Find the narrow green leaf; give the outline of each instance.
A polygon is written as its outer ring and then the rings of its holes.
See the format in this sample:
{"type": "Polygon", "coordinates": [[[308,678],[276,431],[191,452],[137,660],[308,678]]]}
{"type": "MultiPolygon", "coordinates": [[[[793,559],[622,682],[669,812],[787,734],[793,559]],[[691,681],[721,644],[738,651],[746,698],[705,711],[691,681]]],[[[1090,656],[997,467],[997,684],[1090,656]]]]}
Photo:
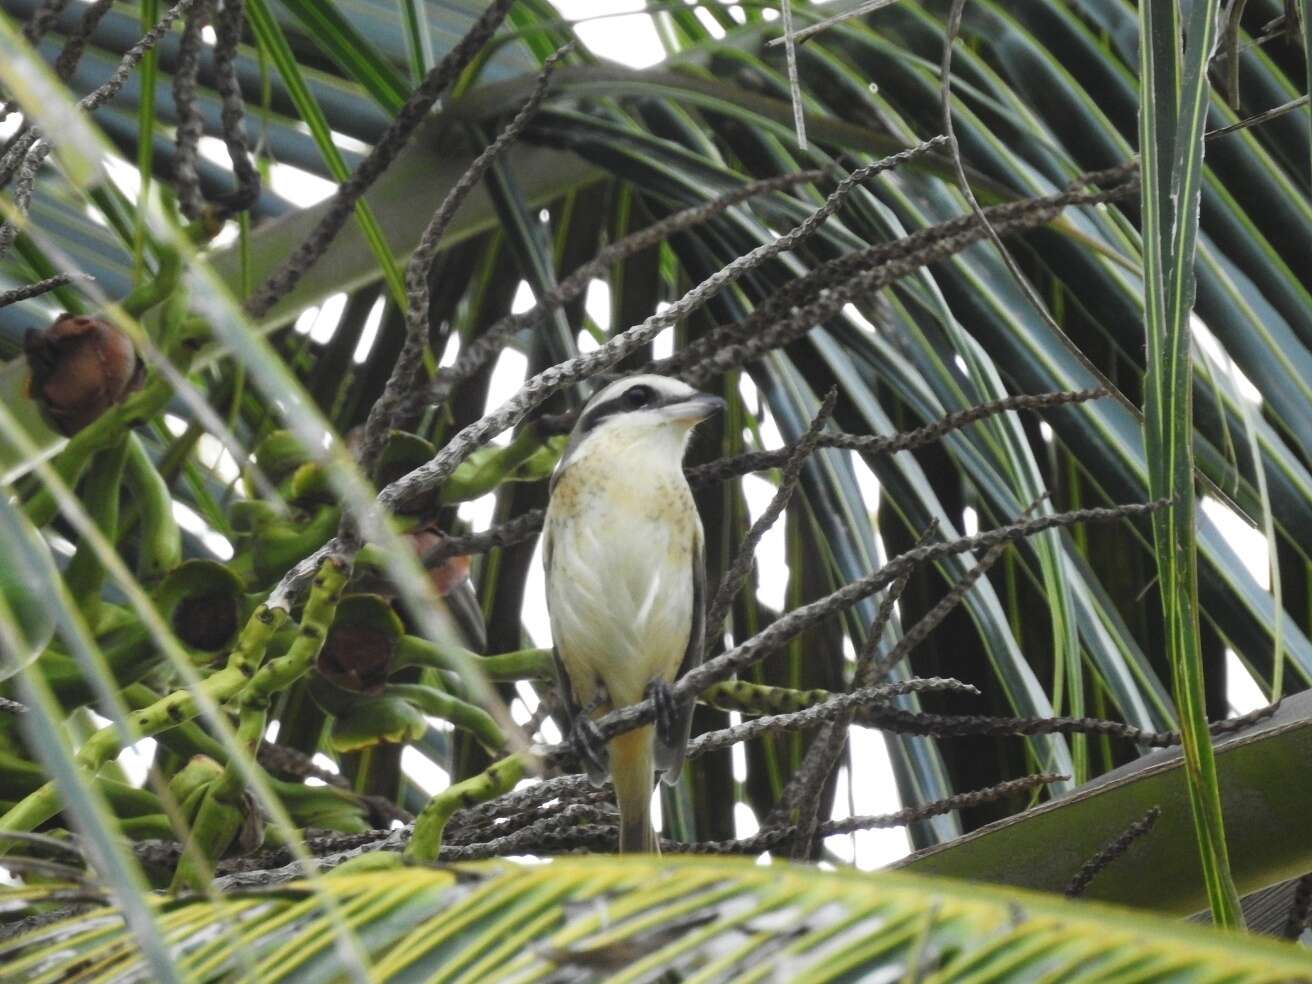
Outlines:
{"type": "MultiPolygon", "coordinates": [[[[138,69],[142,95],[138,107],[138,131],[137,168],[141,183],[137,197],[135,222],[133,229],[133,260],[134,282],[139,282],[144,272],[144,252],[147,218],[145,213],[149,207],[153,160],[153,143],[155,108],[154,98],[158,71],[158,49],[153,48],[145,54],[138,69]]],[[[159,0],[141,0],[140,23],[143,32],[149,31],[159,20],[159,0]]]]}
{"type": "Polygon", "coordinates": [[[1145,388],[1145,442],[1148,455],[1150,495],[1173,499],[1170,506],[1154,516],[1153,524],[1174,694],[1180,716],[1189,792],[1204,881],[1214,921],[1221,926],[1243,926],[1243,916],[1230,867],[1213,752],[1208,732],[1199,623],[1194,473],[1193,374],[1191,317],[1196,288],[1194,269],[1202,179],[1203,142],[1209,94],[1206,70],[1215,36],[1218,0],[1195,3],[1190,20],[1182,67],[1177,0],[1144,0],[1139,7],[1141,70],[1140,146],[1143,172],[1142,203],[1148,361],[1145,388]]]}
{"type": "MultiPolygon", "coordinates": [[[[248,21],[261,47],[276,66],[302,118],[310,130],[335,180],[342,183],[350,177],[350,171],[332,138],[332,131],[323,112],[302,77],[300,68],[283,32],[263,0],[249,0],[247,7],[248,21]]],[[[362,232],[382,271],[394,300],[404,307],[405,295],[403,276],[368,203],[362,200],[355,205],[356,216],[362,232]]],[[[249,262],[247,241],[244,237],[242,249],[245,262],[249,262]]]]}
{"type": "MultiPolygon", "coordinates": [[[[404,103],[411,89],[403,77],[351,23],[337,8],[335,4],[318,2],[314,0],[280,0],[283,6],[296,16],[304,28],[308,39],[328,53],[344,71],[358,82],[391,114],[395,114],[404,103]]],[[[263,12],[268,16],[267,6],[263,12]]]]}
{"type": "Polygon", "coordinates": [[[397,0],[405,33],[406,45],[412,80],[416,82],[420,81],[434,64],[426,3],[422,0],[397,0]]]}
{"type": "MultiPolygon", "coordinates": [[[[18,622],[6,595],[0,592],[0,654],[5,660],[0,670],[17,669],[18,693],[27,710],[21,719],[31,746],[60,791],[63,806],[87,841],[99,875],[120,906],[146,963],[161,981],[181,980],[147,899],[148,887],[137,861],[118,838],[115,817],[99,789],[78,772],[62,723],[62,714],[42,675],[20,657],[30,646],[39,648],[45,644],[29,634],[30,628],[18,622]]],[[[0,536],[17,535],[33,544],[40,544],[7,490],[0,494],[0,536]]],[[[48,564],[36,566],[37,555],[8,542],[5,552],[6,564],[30,568],[22,578],[31,583],[48,582],[54,568],[48,564]]],[[[47,590],[58,590],[53,583],[47,583],[47,590]]]]}

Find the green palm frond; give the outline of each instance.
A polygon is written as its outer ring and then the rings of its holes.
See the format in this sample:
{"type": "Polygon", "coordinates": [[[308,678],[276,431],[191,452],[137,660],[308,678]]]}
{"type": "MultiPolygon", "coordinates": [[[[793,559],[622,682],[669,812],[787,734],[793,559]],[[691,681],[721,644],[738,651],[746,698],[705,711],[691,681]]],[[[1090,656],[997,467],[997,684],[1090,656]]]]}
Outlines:
{"type": "MultiPolygon", "coordinates": [[[[439,870],[403,869],[332,874],[316,889],[299,882],[233,894],[220,903],[199,899],[159,904],[161,923],[186,979],[200,983],[246,974],[259,981],[341,980],[331,932],[314,904],[315,892],[330,893],[368,951],[372,981],[641,981],[676,972],[682,980],[714,981],[899,979],[941,982],[1114,981],[1280,982],[1312,979],[1312,959],[1295,947],[1157,919],[1100,904],[1067,902],[1043,895],[898,874],[838,872],[719,859],[655,860],[583,858],[529,866],[498,862],[439,870]]],[[[112,910],[94,909],[1,943],[9,981],[59,980],[78,972],[85,981],[139,980],[145,971],[134,942],[112,910]]],[[[2,895],[10,904],[22,904],[27,891],[2,895]]]]}
{"type": "MultiPolygon", "coordinates": [[[[917,853],[897,865],[921,875],[941,875],[1049,892],[1063,892],[1080,866],[1148,810],[1161,811],[1152,833],[1134,846],[1133,857],[1108,867],[1088,889],[1087,898],[1185,916],[1206,910],[1208,902],[1193,826],[1184,759],[1180,749],[1161,749],[1115,770],[1072,793],[972,832],[969,836],[917,853]],[[1151,894],[1144,891],[1144,871],[1154,872],[1151,894]]],[[[1216,741],[1217,778],[1234,877],[1244,895],[1304,874],[1312,865],[1312,848],[1300,834],[1301,818],[1312,806],[1302,785],[1283,781],[1312,750],[1312,695],[1304,693],[1287,700],[1276,713],[1245,732],[1216,741]]]]}

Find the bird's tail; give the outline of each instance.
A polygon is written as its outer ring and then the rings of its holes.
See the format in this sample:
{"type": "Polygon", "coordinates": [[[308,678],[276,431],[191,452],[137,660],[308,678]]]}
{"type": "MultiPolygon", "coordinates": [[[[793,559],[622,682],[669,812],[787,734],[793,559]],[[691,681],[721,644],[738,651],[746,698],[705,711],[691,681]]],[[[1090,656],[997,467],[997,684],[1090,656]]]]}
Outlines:
{"type": "Polygon", "coordinates": [[[619,849],[621,853],[659,853],[659,845],[651,824],[650,805],[654,783],[653,760],[653,727],[649,725],[618,735],[609,742],[610,770],[620,813],[620,828],[619,849]]]}

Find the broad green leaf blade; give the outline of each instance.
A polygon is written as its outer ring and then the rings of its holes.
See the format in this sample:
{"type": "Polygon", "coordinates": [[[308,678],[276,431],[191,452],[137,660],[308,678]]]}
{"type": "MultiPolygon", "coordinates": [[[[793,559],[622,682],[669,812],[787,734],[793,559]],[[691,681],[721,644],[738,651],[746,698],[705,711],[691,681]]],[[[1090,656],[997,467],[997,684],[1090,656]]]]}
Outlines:
{"type": "MultiPolygon", "coordinates": [[[[395,868],[333,875],[324,882],[344,911],[349,911],[373,959],[371,975],[379,984],[430,979],[497,982],[639,980],[673,970],[688,980],[771,981],[785,965],[790,980],[821,982],[873,978],[992,982],[1111,979],[1128,984],[1160,980],[1271,982],[1307,979],[1312,960],[1296,946],[1163,920],[1126,909],[899,873],[820,872],[811,868],[728,859],[613,859],[594,856],[531,866],[497,862],[435,870],[395,868]]],[[[240,955],[250,957],[262,982],[335,979],[328,929],[302,901],[305,887],[295,883],[211,902],[200,898],[170,905],[171,941],[192,982],[215,981],[239,970],[240,955]],[[222,924],[238,936],[238,946],[212,938],[222,924]]],[[[122,930],[95,910],[10,942],[7,968],[15,980],[27,980],[36,967],[53,974],[79,966],[89,952],[105,953],[104,973],[129,977],[142,965],[135,952],[115,946],[122,930]]],[[[39,893],[12,891],[13,904],[25,904],[39,893]]]]}
{"type": "MultiPolygon", "coordinates": [[[[1088,897],[1183,916],[1208,908],[1208,899],[1195,842],[1183,756],[1179,748],[1157,751],[1099,778],[1077,791],[978,830],[957,841],[916,854],[897,866],[925,875],[941,875],[1052,892],[1062,892],[1080,866],[1154,805],[1163,811],[1153,830],[1136,842],[1127,855],[1101,872],[1088,887],[1088,897]],[[1152,872],[1153,892],[1143,892],[1144,872],[1152,872]]],[[[1288,698],[1272,716],[1240,733],[1215,741],[1215,755],[1233,873],[1240,891],[1247,894],[1306,872],[1312,865],[1312,847],[1298,833],[1312,804],[1312,789],[1280,779],[1312,752],[1312,697],[1305,693],[1288,698]]]]}
{"type": "MultiPolygon", "coordinates": [[[[444,151],[441,117],[434,118],[420,132],[364,199],[382,227],[387,246],[399,262],[407,258],[443,196],[465,171],[474,154],[452,157],[444,151]]],[[[271,310],[262,323],[269,327],[286,323],[306,307],[321,302],[333,294],[354,289],[377,279],[371,246],[349,225],[292,291],[271,310]]],[[[599,180],[602,172],[580,163],[574,155],[544,148],[518,146],[506,153],[507,164],[520,176],[520,192],[531,207],[540,208],[561,195],[599,180]]],[[[292,213],[264,227],[252,236],[252,260],[255,270],[273,270],[315,227],[325,206],[316,206],[292,213]]],[[[455,245],[498,226],[497,214],[485,187],[472,190],[447,232],[445,243],[455,245]]],[[[225,283],[236,286],[238,273],[236,249],[217,250],[211,262],[225,283]]]]}

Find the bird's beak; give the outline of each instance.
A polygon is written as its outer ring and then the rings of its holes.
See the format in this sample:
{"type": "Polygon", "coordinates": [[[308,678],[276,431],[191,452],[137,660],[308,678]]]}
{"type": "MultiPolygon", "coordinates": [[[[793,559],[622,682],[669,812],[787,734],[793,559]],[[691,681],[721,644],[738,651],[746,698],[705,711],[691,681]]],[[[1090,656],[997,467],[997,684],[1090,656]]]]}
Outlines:
{"type": "Polygon", "coordinates": [[[698,394],[692,397],[664,407],[663,412],[669,419],[694,424],[725,408],[725,401],[719,397],[707,394],[698,394]]]}

